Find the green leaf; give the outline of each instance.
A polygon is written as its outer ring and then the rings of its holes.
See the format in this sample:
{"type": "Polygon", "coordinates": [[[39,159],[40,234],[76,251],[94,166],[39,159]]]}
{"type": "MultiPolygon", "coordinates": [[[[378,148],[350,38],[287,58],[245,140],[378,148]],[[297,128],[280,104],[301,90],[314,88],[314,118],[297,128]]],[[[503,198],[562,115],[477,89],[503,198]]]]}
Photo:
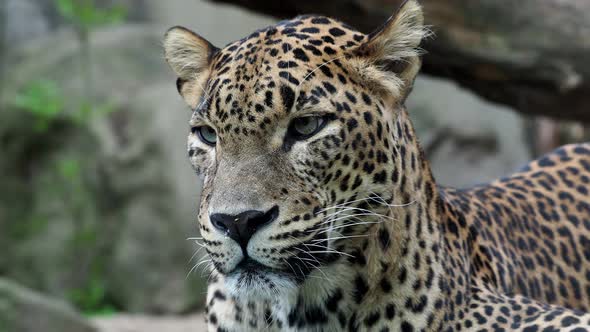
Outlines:
{"type": "Polygon", "coordinates": [[[95,0],[56,0],[56,4],[59,12],[62,16],[87,29],[90,29],[97,26],[121,23],[125,18],[127,11],[125,7],[121,6],[114,6],[109,9],[102,9],[98,7],[95,0]]]}
{"type": "Polygon", "coordinates": [[[125,7],[121,6],[115,6],[107,11],[106,10],[105,17],[105,23],[110,24],[115,24],[122,23],[125,19],[127,15],[127,10],[125,7]]]}
{"type": "Polygon", "coordinates": [[[69,295],[69,299],[87,315],[91,316],[96,315],[108,315],[112,314],[116,311],[113,306],[108,304],[105,299],[107,295],[105,282],[101,279],[99,275],[92,275],[84,287],[70,290],[69,295]]]}
{"type": "Polygon", "coordinates": [[[86,315],[90,317],[103,317],[112,316],[117,313],[117,311],[113,306],[106,304],[102,304],[98,309],[91,311],[86,312],[86,315]]]}
{"type": "Polygon", "coordinates": [[[56,82],[48,80],[38,80],[31,83],[24,88],[22,92],[17,95],[11,104],[16,108],[33,114],[40,119],[46,121],[56,117],[63,109],[63,101],[61,93],[56,82]]]}
{"type": "Polygon", "coordinates": [[[79,3],[78,15],[78,21],[89,28],[96,24],[97,17],[97,13],[98,9],[96,8],[92,2],[87,0],[80,4],[79,3]]]}
{"type": "Polygon", "coordinates": [[[95,107],[95,113],[101,115],[107,115],[112,113],[116,111],[117,110],[115,106],[111,103],[105,103],[95,107]]]}
{"type": "Polygon", "coordinates": [[[93,114],[93,106],[90,102],[84,101],[83,101],[79,107],[77,112],[73,115],[73,119],[80,125],[87,123],[87,122],[93,114]]]}
{"type": "Polygon", "coordinates": [[[81,168],[80,166],[80,162],[78,160],[74,159],[62,159],[58,161],[58,165],[57,165],[60,175],[69,180],[73,180],[77,178],[79,176],[81,168]]]}
{"type": "Polygon", "coordinates": [[[75,5],[74,0],[56,0],[56,3],[58,11],[62,16],[66,18],[71,20],[75,20],[77,16],[76,13],[75,5]]]}

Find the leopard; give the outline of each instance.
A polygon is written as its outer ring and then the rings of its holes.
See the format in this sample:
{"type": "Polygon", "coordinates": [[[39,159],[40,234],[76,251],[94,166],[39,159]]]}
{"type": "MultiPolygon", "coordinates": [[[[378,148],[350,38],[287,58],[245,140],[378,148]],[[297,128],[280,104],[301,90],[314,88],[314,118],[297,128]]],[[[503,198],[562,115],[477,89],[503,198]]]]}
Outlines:
{"type": "Polygon", "coordinates": [[[164,56],[176,77],[176,87],[190,111],[187,151],[191,166],[203,182],[197,217],[208,277],[205,316],[208,331],[525,331],[590,331],[590,143],[568,144],[533,161],[509,176],[464,190],[438,185],[417,137],[405,104],[421,65],[423,41],[431,36],[418,0],[405,0],[382,26],[367,35],[336,19],[318,15],[299,16],[256,31],[220,49],[190,29],[178,26],[167,31],[163,40],[164,56]]]}

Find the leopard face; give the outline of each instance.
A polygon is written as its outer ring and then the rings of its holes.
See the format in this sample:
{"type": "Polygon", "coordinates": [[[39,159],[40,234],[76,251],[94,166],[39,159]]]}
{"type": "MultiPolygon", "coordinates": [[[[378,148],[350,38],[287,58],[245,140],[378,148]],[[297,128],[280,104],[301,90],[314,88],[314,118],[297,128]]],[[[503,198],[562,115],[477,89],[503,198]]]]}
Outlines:
{"type": "Polygon", "coordinates": [[[167,33],[165,41],[166,58],[178,77],[177,88],[192,110],[188,143],[188,152],[191,164],[204,181],[199,213],[200,230],[215,273],[224,277],[227,288],[233,296],[267,297],[294,291],[315,274],[321,274],[323,267],[350,263],[347,254],[357,239],[366,235],[370,225],[377,222],[393,202],[404,201],[400,171],[405,152],[394,131],[403,131],[404,127],[396,125],[396,120],[419,66],[416,48],[424,35],[419,7],[411,0],[376,33],[365,35],[335,20],[318,16],[299,17],[258,31],[219,50],[199,36],[183,28],[173,28],[167,33]]]}

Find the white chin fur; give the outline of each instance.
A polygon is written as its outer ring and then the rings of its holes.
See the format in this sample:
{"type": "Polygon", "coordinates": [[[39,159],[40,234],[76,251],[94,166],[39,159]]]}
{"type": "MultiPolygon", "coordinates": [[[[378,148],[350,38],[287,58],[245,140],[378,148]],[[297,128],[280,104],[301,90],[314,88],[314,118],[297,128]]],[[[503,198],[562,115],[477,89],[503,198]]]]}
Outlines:
{"type": "Polygon", "coordinates": [[[225,285],[228,292],[237,299],[246,299],[249,301],[269,301],[273,303],[283,302],[288,299],[295,298],[298,286],[296,282],[288,277],[266,272],[262,274],[255,274],[246,276],[242,273],[234,273],[225,277],[225,285]]]}

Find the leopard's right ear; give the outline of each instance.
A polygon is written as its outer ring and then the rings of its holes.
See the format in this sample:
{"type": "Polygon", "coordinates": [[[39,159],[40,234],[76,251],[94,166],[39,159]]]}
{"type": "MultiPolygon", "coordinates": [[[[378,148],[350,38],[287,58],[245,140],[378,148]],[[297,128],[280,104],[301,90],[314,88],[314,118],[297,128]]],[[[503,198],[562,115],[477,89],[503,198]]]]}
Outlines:
{"type": "Polygon", "coordinates": [[[194,109],[197,105],[203,92],[204,87],[210,70],[212,60],[214,56],[219,50],[209,42],[197,34],[186,28],[177,26],[170,29],[166,32],[163,42],[166,60],[177,76],[177,89],[190,107],[194,109]]]}

